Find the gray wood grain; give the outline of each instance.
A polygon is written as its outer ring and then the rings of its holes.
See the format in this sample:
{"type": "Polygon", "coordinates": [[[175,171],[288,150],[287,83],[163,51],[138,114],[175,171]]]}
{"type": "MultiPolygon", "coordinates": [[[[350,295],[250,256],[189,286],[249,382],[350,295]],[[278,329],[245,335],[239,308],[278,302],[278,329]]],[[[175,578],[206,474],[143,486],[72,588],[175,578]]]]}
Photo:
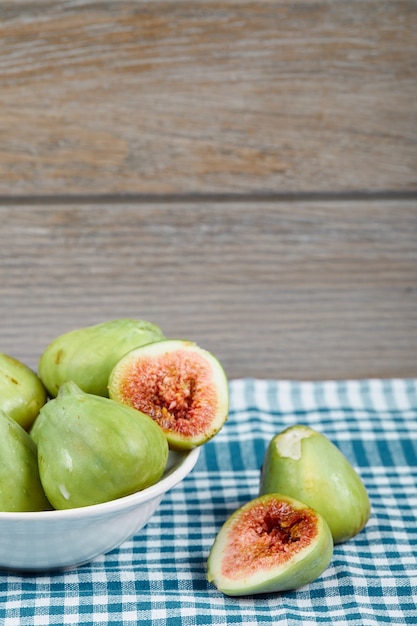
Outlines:
{"type": "Polygon", "coordinates": [[[417,4],[413,0],[313,1],[194,1],[176,2],[120,0],[116,2],[39,0],[32,2],[4,0],[0,6],[0,195],[144,193],[247,192],[385,190],[416,190],[417,154],[416,122],[417,106],[417,4]]]}
{"type": "Polygon", "coordinates": [[[160,324],[168,336],[190,338],[219,356],[229,377],[250,376],[280,378],[330,378],[406,376],[417,375],[417,206],[415,201],[248,203],[172,203],[28,206],[0,206],[0,349],[36,368],[40,353],[57,334],[88,324],[124,316],[148,319],[160,324]]]}
{"type": "Polygon", "coordinates": [[[120,316],[140,317],[160,323],[167,335],[193,339],[219,356],[229,377],[322,378],[417,376],[417,240],[417,4],[412,0],[335,0],[331,2],[294,0],[167,1],[5,0],[0,5],[0,350],[16,356],[35,369],[42,350],[58,333],[120,316]]]}

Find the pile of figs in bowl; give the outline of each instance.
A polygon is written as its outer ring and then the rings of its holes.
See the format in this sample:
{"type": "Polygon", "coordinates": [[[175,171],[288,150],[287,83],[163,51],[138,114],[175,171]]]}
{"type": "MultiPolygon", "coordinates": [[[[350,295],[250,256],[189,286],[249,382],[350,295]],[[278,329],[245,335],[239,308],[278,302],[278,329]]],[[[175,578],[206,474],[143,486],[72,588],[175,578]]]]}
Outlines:
{"type": "MultiPolygon", "coordinates": [[[[0,569],[34,572],[75,568],[112,550],[137,533],[149,521],[165,494],[193,471],[202,445],[211,440],[225,424],[229,409],[228,381],[219,359],[190,340],[166,338],[160,328],[151,322],[122,318],[65,332],[51,341],[40,355],[37,373],[13,357],[0,352],[0,569]]],[[[332,561],[334,546],[352,539],[364,528],[370,516],[370,502],[363,482],[342,452],[328,439],[305,424],[293,424],[270,440],[259,475],[258,493],[230,515],[218,530],[207,558],[206,579],[223,594],[234,596],[290,591],[308,584],[323,574],[332,561]]]]}
{"type": "Polygon", "coordinates": [[[228,382],[221,364],[212,354],[188,340],[166,338],[159,326],[147,321],[122,318],[68,331],[52,340],[40,356],[37,373],[12,356],[0,352],[0,569],[31,572],[70,569],[91,561],[117,547],[137,533],[151,518],[165,494],[189,474],[198,460],[200,447],[219,432],[228,417],[228,382]]]}

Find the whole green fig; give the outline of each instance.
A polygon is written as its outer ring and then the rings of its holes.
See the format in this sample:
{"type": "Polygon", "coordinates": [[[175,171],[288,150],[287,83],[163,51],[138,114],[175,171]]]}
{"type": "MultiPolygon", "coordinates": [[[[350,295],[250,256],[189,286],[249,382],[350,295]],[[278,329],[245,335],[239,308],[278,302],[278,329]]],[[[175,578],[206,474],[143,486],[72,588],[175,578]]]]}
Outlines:
{"type": "Polygon", "coordinates": [[[51,506],[46,497],[39,476],[36,445],[29,435],[16,421],[0,410],[0,510],[10,512],[22,512],[50,510],[51,506]]]}
{"type": "Polygon", "coordinates": [[[341,543],[353,537],[362,530],[370,517],[370,501],[365,487],[361,479],[347,459],[337,447],[322,434],[305,425],[297,424],[286,429],[272,438],[266,452],[261,474],[260,487],[260,494],[273,493],[278,491],[301,501],[318,511],[326,520],[332,533],[334,543],[341,543]]]}
{"type": "Polygon", "coordinates": [[[28,367],[18,360],[4,353],[0,353],[0,409],[6,413],[26,430],[29,430],[40,409],[45,403],[47,399],[47,393],[39,377],[28,367]]]}
{"type": "Polygon", "coordinates": [[[109,375],[114,366],[124,354],[136,347],[165,338],[162,332],[157,325],[147,321],[123,318],[104,322],[96,325],[73,330],[59,336],[50,343],[40,357],[38,368],[40,377],[50,396],[55,398],[62,383],[73,380],[84,392],[107,397],[108,393],[107,387],[109,375]]]}
{"type": "Polygon", "coordinates": [[[73,382],[62,384],[57,398],[51,400],[42,408],[33,428],[33,436],[38,446],[38,461],[41,480],[48,499],[56,509],[65,509],[92,505],[108,501],[137,492],[157,482],[163,474],[168,458],[168,443],[162,430],[150,417],[136,410],[103,397],[85,393],[73,382]]]}

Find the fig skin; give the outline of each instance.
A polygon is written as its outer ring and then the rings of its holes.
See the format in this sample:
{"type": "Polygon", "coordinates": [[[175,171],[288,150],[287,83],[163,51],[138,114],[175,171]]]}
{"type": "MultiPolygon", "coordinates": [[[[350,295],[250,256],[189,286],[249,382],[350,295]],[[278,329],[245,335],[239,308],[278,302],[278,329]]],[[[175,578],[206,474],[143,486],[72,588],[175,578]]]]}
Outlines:
{"type": "Polygon", "coordinates": [[[301,502],[278,493],[260,496],[243,505],[229,517],[219,531],[212,546],[207,563],[207,579],[226,595],[238,596],[295,590],[314,581],[323,573],[330,563],[333,555],[333,544],[331,532],[324,518],[301,502]]]}
{"type": "Polygon", "coordinates": [[[163,432],[151,418],[129,407],[121,405],[107,398],[86,393],[79,389],[75,383],[67,382],[62,385],[57,398],[51,400],[42,408],[31,433],[38,446],[38,461],[41,480],[45,493],[55,509],[66,509],[93,505],[119,498],[141,490],[154,484],[162,477],[168,458],[168,444],[163,432]]]}
{"type": "Polygon", "coordinates": [[[335,544],[345,542],[360,532],[366,524],[370,516],[370,501],[365,487],[360,477],[340,450],[322,434],[305,425],[297,424],[282,431],[271,440],[265,455],[260,482],[260,494],[279,491],[303,502],[318,511],[326,520],[332,533],[335,544]]]}
{"type": "Polygon", "coordinates": [[[133,350],[127,354],[116,364],[109,377],[109,397],[119,402],[135,408],[151,416],[159,425],[165,433],[171,449],[180,450],[187,450],[205,443],[215,436],[227,420],[229,403],[228,382],[224,371],[217,358],[191,341],[171,339],[165,339],[133,350]]]}
{"type": "Polygon", "coordinates": [[[47,400],[47,392],[42,382],[35,372],[18,360],[4,353],[0,353],[0,409],[17,422],[24,430],[29,430],[38,414],[40,409],[47,400]]]}
{"type": "Polygon", "coordinates": [[[85,392],[101,396],[108,397],[107,385],[110,372],[114,366],[124,354],[136,347],[165,338],[163,332],[156,324],[143,320],[136,320],[128,318],[121,318],[94,325],[72,330],[57,337],[49,344],[40,357],[38,367],[39,375],[51,398],[56,397],[60,387],[64,382],[73,381],[85,392]]]}
{"type": "Polygon", "coordinates": [[[48,510],[52,508],[44,492],[39,475],[36,445],[27,432],[13,419],[0,409],[0,457],[1,461],[0,480],[0,511],[9,512],[30,512],[48,510]]]}

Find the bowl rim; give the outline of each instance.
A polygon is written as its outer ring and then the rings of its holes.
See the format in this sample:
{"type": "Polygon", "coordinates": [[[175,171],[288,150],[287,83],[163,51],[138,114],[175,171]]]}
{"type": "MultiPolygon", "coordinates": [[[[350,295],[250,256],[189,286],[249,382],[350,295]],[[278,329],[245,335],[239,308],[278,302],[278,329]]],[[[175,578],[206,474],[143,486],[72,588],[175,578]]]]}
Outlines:
{"type": "Polygon", "coordinates": [[[172,453],[181,455],[179,459],[173,463],[171,467],[167,467],[163,476],[157,483],[135,493],[105,502],[88,506],[57,510],[9,512],[0,511],[0,522],[30,522],[39,521],[46,522],[50,521],[54,523],[60,520],[81,519],[110,514],[122,513],[135,508],[156,498],[161,497],[185,478],[192,470],[196,464],[200,454],[200,446],[187,451],[169,451],[172,453]]]}

